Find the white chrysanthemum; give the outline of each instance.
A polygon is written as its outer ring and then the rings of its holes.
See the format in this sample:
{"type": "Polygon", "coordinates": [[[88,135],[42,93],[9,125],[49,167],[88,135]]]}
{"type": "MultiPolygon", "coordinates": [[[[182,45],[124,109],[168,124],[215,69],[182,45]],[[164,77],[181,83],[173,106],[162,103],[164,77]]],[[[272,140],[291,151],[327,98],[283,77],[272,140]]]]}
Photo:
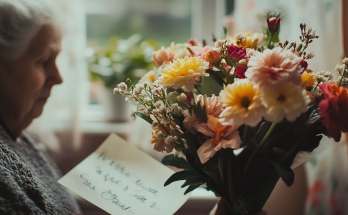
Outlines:
{"type": "Polygon", "coordinates": [[[261,92],[261,99],[266,109],[265,119],[273,123],[277,123],[285,118],[289,121],[293,121],[304,112],[306,111],[308,104],[310,100],[309,97],[303,89],[298,86],[294,84],[286,82],[282,84],[277,86],[276,88],[272,87],[264,87],[261,92]]]}

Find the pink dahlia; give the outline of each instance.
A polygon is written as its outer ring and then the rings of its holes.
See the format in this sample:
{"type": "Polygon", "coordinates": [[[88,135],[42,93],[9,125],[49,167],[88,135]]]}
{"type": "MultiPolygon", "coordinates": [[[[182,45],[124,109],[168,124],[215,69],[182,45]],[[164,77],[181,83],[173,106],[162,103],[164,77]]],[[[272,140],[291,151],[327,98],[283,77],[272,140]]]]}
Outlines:
{"type": "MultiPolygon", "coordinates": [[[[209,116],[219,117],[219,116],[222,111],[222,105],[218,96],[212,95],[213,96],[209,97],[206,98],[204,103],[206,107],[206,111],[208,116],[211,115],[209,116]]],[[[184,114],[185,118],[183,122],[184,123],[184,127],[190,132],[194,134],[196,134],[197,130],[195,128],[195,124],[196,124],[202,123],[197,118],[193,112],[191,116],[188,111],[189,110],[184,110],[184,114]]],[[[204,97],[201,96],[197,96],[195,102],[199,102],[199,100],[203,100],[204,97]]]]}
{"type": "Polygon", "coordinates": [[[234,46],[232,43],[228,49],[228,54],[230,58],[234,60],[238,60],[238,61],[245,58],[246,56],[246,50],[242,48],[244,47],[234,46]]]}
{"type": "Polygon", "coordinates": [[[301,85],[301,75],[304,70],[301,64],[302,58],[291,52],[291,50],[284,50],[278,46],[277,48],[264,50],[264,52],[255,52],[253,56],[250,57],[248,64],[248,69],[245,75],[248,78],[257,86],[273,85],[278,84],[284,82],[291,82],[297,85],[301,85]]]}

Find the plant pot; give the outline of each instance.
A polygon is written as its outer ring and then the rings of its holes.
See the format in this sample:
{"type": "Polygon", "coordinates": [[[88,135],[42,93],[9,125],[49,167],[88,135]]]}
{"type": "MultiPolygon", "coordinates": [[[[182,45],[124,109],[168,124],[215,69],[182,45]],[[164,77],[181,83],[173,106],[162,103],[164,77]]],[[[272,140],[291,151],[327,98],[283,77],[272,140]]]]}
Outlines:
{"type": "Polygon", "coordinates": [[[103,107],[103,110],[104,120],[110,122],[127,122],[133,119],[131,117],[130,115],[132,110],[133,105],[128,102],[125,101],[125,97],[119,94],[113,94],[113,89],[102,87],[99,91],[99,100],[103,107]]]}

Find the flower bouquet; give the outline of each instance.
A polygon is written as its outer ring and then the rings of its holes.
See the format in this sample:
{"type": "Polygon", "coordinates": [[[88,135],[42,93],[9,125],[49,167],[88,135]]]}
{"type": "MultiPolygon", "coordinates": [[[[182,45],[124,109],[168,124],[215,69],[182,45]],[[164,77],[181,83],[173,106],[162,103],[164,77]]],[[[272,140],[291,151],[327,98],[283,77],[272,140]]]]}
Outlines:
{"type": "Polygon", "coordinates": [[[152,124],[152,142],[155,150],[162,152],[176,152],[163,158],[163,164],[184,169],[174,174],[165,182],[165,186],[175,181],[184,180],[182,187],[187,187],[185,194],[199,187],[203,187],[212,191],[226,203],[229,214],[247,215],[261,210],[280,177],[289,187],[294,183],[293,162],[299,152],[311,152],[317,148],[324,135],[339,141],[342,132],[348,132],[348,59],[345,58],[342,65],[337,65],[338,81],[333,81],[333,75],[329,72],[314,72],[308,68],[308,60],[314,57],[313,53],[306,53],[307,47],[318,37],[315,32],[304,24],[300,25],[301,34],[299,42],[274,43],[274,36],[278,34],[280,22],[279,14],[272,14],[267,19],[269,35],[248,32],[238,34],[233,38],[226,37],[215,41],[214,48],[200,43],[193,39],[184,44],[173,44],[154,52],[152,58],[158,67],[147,73],[137,85],[127,88],[127,83],[119,83],[113,93],[125,95],[126,100],[136,102],[139,106],[137,111],[132,113],[133,117],[138,116],[152,124]]]}

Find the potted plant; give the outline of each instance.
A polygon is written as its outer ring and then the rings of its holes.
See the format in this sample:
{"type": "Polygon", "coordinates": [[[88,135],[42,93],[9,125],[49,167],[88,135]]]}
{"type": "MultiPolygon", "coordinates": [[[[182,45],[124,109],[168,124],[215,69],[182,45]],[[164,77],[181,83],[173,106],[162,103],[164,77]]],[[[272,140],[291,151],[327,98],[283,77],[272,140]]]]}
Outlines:
{"type": "Polygon", "coordinates": [[[87,49],[87,57],[89,74],[91,81],[99,83],[103,86],[98,92],[98,99],[104,108],[104,117],[106,121],[117,122],[122,122],[130,120],[131,105],[123,100],[122,96],[113,95],[113,89],[117,83],[125,81],[129,78],[136,81],[140,79],[146,72],[154,66],[151,60],[152,52],[158,47],[153,41],[141,41],[141,37],[139,34],[135,34],[125,40],[114,37],[109,39],[106,45],[101,46],[94,42],[89,45],[87,49]]]}

